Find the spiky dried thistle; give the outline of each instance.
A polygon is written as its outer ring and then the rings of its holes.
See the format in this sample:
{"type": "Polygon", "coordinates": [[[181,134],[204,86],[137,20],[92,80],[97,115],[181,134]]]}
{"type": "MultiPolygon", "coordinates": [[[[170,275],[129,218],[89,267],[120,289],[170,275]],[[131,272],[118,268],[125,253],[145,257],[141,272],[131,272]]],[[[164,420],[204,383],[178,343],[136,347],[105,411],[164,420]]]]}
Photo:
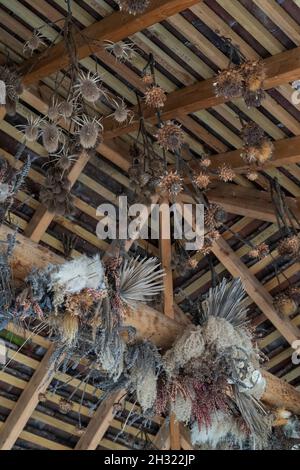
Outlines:
{"type": "Polygon", "coordinates": [[[231,167],[224,163],[217,169],[217,172],[220,179],[225,182],[229,182],[233,181],[236,176],[235,172],[234,171],[231,167]]]}
{"type": "Polygon", "coordinates": [[[52,153],[56,153],[58,149],[59,145],[60,133],[61,135],[59,128],[53,123],[46,122],[43,127],[42,136],[43,145],[47,152],[52,153]]]}
{"type": "Polygon", "coordinates": [[[183,180],[179,173],[176,171],[171,170],[162,175],[160,179],[159,184],[160,189],[164,192],[167,192],[172,198],[177,196],[183,190],[183,186],[182,184],[183,180]]]}
{"type": "Polygon", "coordinates": [[[240,67],[230,67],[230,68],[220,71],[214,83],[215,92],[216,96],[222,96],[228,99],[232,98],[236,98],[242,94],[244,81],[242,72],[240,67]]]}
{"type": "Polygon", "coordinates": [[[121,11],[124,11],[130,14],[135,15],[143,14],[150,4],[150,0],[116,0],[118,4],[121,11]]]}
{"type": "Polygon", "coordinates": [[[99,86],[102,81],[102,79],[98,74],[94,74],[90,72],[87,73],[81,72],[78,77],[78,82],[74,86],[74,88],[78,94],[80,94],[85,100],[89,102],[94,103],[100,98],[101,94],[101,90],[99,86]]]}
{"type": "Polygon", "coordinates": [[[160,108],[164,107],[167,98],[165,93],[163,89],[159,86],[155,85],[150,87],[145,91],[145,102],[147,106],[154,108],[160,108]]]}
{"type": "Polygon", "coordinates": [[[101,118],[97,119],[96,117],[92,118],[84,114],[81,118],[74,119],[74,120],[78,126],[78,130],[75,132],[79,135],[80,145],[85,149],[89,149],[94,148],[99,141],[103,130],[103,126],[101,122],[101,118]]]}
{"type": "Polygon", "coordinates": [[[107,40],[103,43],[105,43],[105,50],[115,56],[117,61],[122,62],[126,61],[127,60],[129,61],[133,59],[135,55],[134,46],[134,44],[132,44],[125,42],[120,41],[118,42],[114,42],[107,40]]]}
{"type": "Polygon", "coordinates": [[[45,46],[45,42],[43,40],[43,36],[41,32],[37,30],[35,30],[32,36],[28,39],[30,40],[26,41],[23,47],[23,53],[30,52],[30,56],[42,46],[45,46]]]}
{"type": "Polygon", "coordinates": [[[206,189],[210,183],[210,176],[206,173],[202,171],[199,172],[199,173],[195,175],[194,179],[194,183],[201,189],[206,189]]]}

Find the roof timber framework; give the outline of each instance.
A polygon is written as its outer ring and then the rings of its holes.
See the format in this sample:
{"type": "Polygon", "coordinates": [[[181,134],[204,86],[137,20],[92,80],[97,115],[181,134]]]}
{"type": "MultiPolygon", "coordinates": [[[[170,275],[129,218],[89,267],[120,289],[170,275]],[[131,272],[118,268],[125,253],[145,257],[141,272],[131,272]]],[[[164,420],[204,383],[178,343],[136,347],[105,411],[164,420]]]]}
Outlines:
{"type": "MultiPolygon", "coordinates": [[[[216,273],[240,275],[245,281],[255,324],[267,331],[259,343],[272,357],[267,367],[292,384],[299,386],[300,369],[291,366],[292,342],[299,337],[299,317],[281,319],[273,307],[272,294],[286,288],[286,278],[298,281],[299,263],[287,265],[278,277],[268,271],[269,258],[250,264],[247,255],[248,248],[239,245],[233,235],[241,233],[255,241],[274,240],[278,231],[275,214],[269,199],[267,175],[276,176],[289,197],[288,202],[298,215],[300,191],[299,149],[300,107],[291,103],[292,89],[289,82],[300,78],[300,11],[296,1],[286,0],[279,5],[274,1],[247,0],[167,1],[152,1],[152,7],[139,18],[124,16],[121,24],[119,14],[113,11],[112,2],[97,1],[74,2],[74,16],[88,37],[98,35],[98,39],[122,40],[128,37],[136,46],[138,54],[132,65],[119,63],[101,48],[96,48],[91,58],[86,44],[78,44],[83,67],[92,70],[92,62],[97,60],[106,82],[116,95],[122,97],[133,107],[137,104],[132,88],[144,89],[139,77],[149,51],[155,54],[157,81],[169,94],[163,118],[177,118],[187,132],[190,150],[196,156],[208,149],[212,154],[212,165],[217,166],[221,162],[229,162],[240,174],[230,186],[217,183],[210,189],[211,200],[220,203],[232,216],[232,223],[214,248],[216,273]],[[216,29],[233,40],[248,58],[263,57],[267,66],[267,98],[259,109],[247,109],[240,99],[227,103],[215,96],[212,89],[212,78],[216,71],[227,66],[228,58],[217,42],[216,29]],[[254,184],[244,178],[239,149],[243,145],[239,136],[240,125],[238,112],[256,121],[275,142],[274,158],[254,184]]],[[[38,201],[37,196],[20,191],[17,197],[25,210],[14,210],[13,220],[33,242],[41,242],[55,252],[64,253],[60,235],[65,231],[76,234],[80,240],[79,253],[86,246],[92,253],[96,250],[106,251],[109,245],[94,236],[96,223],[95,208],[89,189],[100,200],[116,201],[118,190],[129,187],[127,171],[131,163],[127,152],[136,130],[136,124],[117,129],[107,120],[104,143],[97,148],[97,154],[89,159],[83,153],[69,173],[79,217],[72,220],[50,214],[38,201]],[[111,178],[111,188],[103,176],[111,178]]],[[[109,448],[122,448],[121,444],[104,438],[109,426],[120,428],[120,423],[112,414],[113,396],[89,423],[86,433],[78,439],[74,426],[35,410],[37,401],[29,403],[28,413],[18,417],[18,406],[0,429],[0,445],[5,448],[13,429],[22,440],[41,447],[61,449],[69,447],[24,430],[29,417],[77,437],[76,448],[95,448],[99,445],[109,448]]],[[[2,53],[8,52],[15,63],[23,63],[23,43],[46,18],[56,21],[66,9],[64,1],[2,0],[0,44],[2,53]]],[[[140,312],[145,322],[144,334],[155,333],[160,345],[172,340],[178,320],[183,318],[177,306],[183,302],[185,295],[194,296],[208,289],[211,275],[204,259],[198,253],[199,269],[189,278],[181,278],[171,271],[170,262],[172,246],[161,247],[162,262],[167,271],[163,312],[172,319],[159,317],[159,332],[153,327],[157,312],[151,310],[140,312]]],[[[19,122],[30,112],[45,115],[54,85],[54,73],[66,66],[64,51],[59,44],[53,48],[52,53],[26,76],[28,87],[22,96],[18,111],[19,122]]],[[[162,448],[186,448],[188,444],[181,429],[171,420],[169,437],[169,423],[164,423],[153,440],[162,448]]],[[[16,144],[21,138],[2,108],[0,125],[2,150],[6,159],[12,162],[16,144]]],[[[18,400],[23,400],[34,385],[33,378],[27,383],[6,373],[3,381],[20,390],[26,388],[18,400]]],[[[28,174],[32,185],[42,186],[44,178],[42,168],[36,166],[28,174]]],[[[141,243],[141,248],[157,255],[160,251],[153,243],[141,243]]],[[[34,369],[39,365],[20,353],[17,359],[34,369]]],[[[43,148],[37,143],[27,147],[34,154],[43,156],[43,148]]],[[[8,410],[13,410],[14,402],[1,397],[0,406],[8,410]]],[[[56,255],[45,251],[39,261],[42,265],[56,255]]],[[[27,259],[19,268],[21,277],[33,260],[27,259]]],[[[149,133],[153,132],[154,121],[148,113],[149,133]]],[[[53,39],[55,31],[49,27],[45,33],[49,39],[53,39]]],[[[110,109],[102,103],[100,111],[110,115],[110,109]]],[[[292,400],[299,400],[292,389],[288,389],[292,400]]],[[[140,328],[142,321],[132,318],[131,322],[140,328]]],[[[137,428],[129,431],[137,434],[137,428]]],[[[74,257],[79,251],[73,250],[74,257]]]]}

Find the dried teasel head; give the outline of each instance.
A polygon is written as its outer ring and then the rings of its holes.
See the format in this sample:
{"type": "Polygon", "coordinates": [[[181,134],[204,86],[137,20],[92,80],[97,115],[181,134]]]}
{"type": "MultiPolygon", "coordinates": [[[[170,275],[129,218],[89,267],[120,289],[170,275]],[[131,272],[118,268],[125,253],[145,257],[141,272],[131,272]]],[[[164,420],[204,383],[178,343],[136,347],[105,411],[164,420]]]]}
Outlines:
{"type": "Polygon", "coordinates": [[[108,40],[104,41],[105,45],[104,47],[106,51],[114,55],[117,61],[121,62],[128,61],[132,60],[135,56],[134,45],[129,43],[120,41],[118,42],[113,42],[108,40]]]}
{"type": "Polygon", "coordinates": [[[165,93],[163,89],[159,86],[153,86],[146,89],[145,96],[145,102],[147,106],[154,108],[160,108],[164,107],[167,98],[165,93]]]}
{"type": "Polygon", "coordinates": [[[99,86],[102,81],[101,77],[99,75],[90,73],[89,71],[86,75],[84,72],[80,72],[78,79],[78,83],[73,86],[77,93],[81,95],[85,100],[89,102],[94,103],[99,99],[102,93],[99,86]]]}
{"type": "Polygon", "coordinates": [[[278,252],[280,256],[296,257],[298,256],[300,248],[300,240],[298,236],[297,235],[293,235],[282,239],[279,243],[278,248],[278,252]]]}
{"type": "Polygon", "coordinates": [[[26,141],[30,142],[34,142],[37,141],[40,136],[41,132],[41,126],[44,121],[42,117],[36,117],[36,118],[31,115],[28,119],[26,124],[18,126],[23,133],[26,141]]]}
{"type": "Polygon", "coordinates": [[[182,146],[184,142],[184,133],[179,125],[178,125],[172,121],[167,121],[162,125],[155,136],[159,145],[166,150],[179,151],[182,146]]]}
{"type": "Polygon", "coordinates": [[[68,119],[72,116],[74,108],[73,103],[72,101],[62,101],[59,106],[59,113],[64,119],[68,119]]]}
{"type": "Polygon", "coordinates": [[[48,108],[48,110],[47,115],[49,119],[50,120],[54,122],[58,120],[60,116],[60,106],[57,100],[57,99],[53,98],[52,101],[51,105],[48,108]]]}
{"type": "Polygon", "coordinates": [[[171,197],[176,197],[183,189],[182,183],[183,181],[182,177],[176,172],[178,171],[174,171],[170,170],[172,171],[167,172],[162,176],[161,176],[159,185],[161,190],[168,193],[171,197]]]}
{"type": "Polygon", "coordinates": [[[269,255],[269,246],[265,243],[264,242],[254,247],[256,248],[251,249],[248,254],[251,258],[263,259],[265,257],[269,255]]]}
{"type": "Polygon", "coordinates": [[[206,173],[202,171],[201,171],[197,174],[196,174],[193,180],[196,185],[201,189],[206,189],[210,183],[210,176],[206,173]]]}
{"type": "Polygon", "coordinates": [[[76,120],[74,120],[78,126],[78,130],[76,131],[79,136],[81,146],[85,149],[90,149],[95,147],[102,135],[103,127],[102,122],[101,124],[101,119],[94,118],[90,118],[84,114],[83,117],[76,120]]]}
{"type": "Polygon", "coordinates": [[[217,169],[217,173],[220,179],[225,182],[229,182],[233,181],[236,176],[236,175],[233,169],[226,164],[224,163],[217,169]]]}
{"type": "Polygon", "coordinates": [[[134,115],[133,111],[129,109],[124,101],[124,100],[119,101],[113,100],[113,102],[115,106],[115,110],[112,114],[113,118],[120,124],[122,124],[126,122],[131,122],[134,116],[134,115]]]}
{"type": "Polygon", "coordinates": [[[36,30],[28,41],[26,41],[23,47],[23,52],[25,53],[30,52],[31,55],[36,51],[42,46],[45,46],[45,42],[43,40],[43,36],[41,32],[37,30],[36,30]]]}
{"type": "Polygon", "coordinates": [[[215,92],[216,96],[220,96],[224,97],[228,99],[232,98],[236,98],[242,94],[244,81],[243,75],[242,71],[240,67],[230,67],[230,68],[220,71],[214,83],[215,92]]]}
{"type": "Polygon", "coordinates": [[[42,139],[44,148],[50,153],[56,153],[58,149],[59,145],[60,135],[60,131],[58,127],[53,123],[48,123],[48,122],[44,124],[42,134],[42,139]]]}
{"type": "Polygon", "coordinates": [[[150,4],[150,0],[116,0],[118,4],[121,11],[124,11],[130,14],[135,15],[142,14],[147,9],[150,4]]]}

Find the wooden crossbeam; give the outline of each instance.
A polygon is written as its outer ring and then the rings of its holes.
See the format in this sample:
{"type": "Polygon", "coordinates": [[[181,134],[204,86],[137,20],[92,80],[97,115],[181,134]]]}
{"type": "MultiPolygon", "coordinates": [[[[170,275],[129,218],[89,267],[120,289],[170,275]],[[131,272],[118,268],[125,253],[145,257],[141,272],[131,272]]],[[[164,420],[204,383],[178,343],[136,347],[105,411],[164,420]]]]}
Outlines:
{"type": "MultiPolygon", "coordinates": [[[[137,329],[138,337],[150,339],[159,347],[166,349],[170,347],[178,336],[186,326],[177,320],[171,319],[156,310],[145,305],[141,305],[134,310],[126,312],[124,320],[124,324],[133,326],[137,329]]],[[[63,258],[23,236],[19,234],[17,237],[17,244],[15,248],[12,260],[12,266],[15,279],[24,279],[29,272],[34,268],[43,268],[49,264],[60,264],[65,261],[63,258]]],[[[292,405],[294,413],[300,414],[300,392],[278,378],[272,376],[272,406],[276,406],[276,400],[281,403],[286,399],[287,409],[292,405]],[[292,393],[292,404],[289,399],[292,393]]],[[[3,241],[9,233],[11,236],[14,232],[10,227],[0,226],[0,236],[3,241]]],[[[269,396],[267,393],[262,399],[268,404],[269,396]]],[[[261,372],[265,377],[265,371],[261,372]]],[[[268,381],[268,374],[265,379],[268,381]]]]}
{"type": "MultiPolygon", "coordinates": [[[[55,344],[52,344],[47,351],[40,364],[34,373],[28,384],[22,393],[15,406],[9,415],[0,431],[0,450],[8,450],[12,448],[26,425],[27,422],[31,416],[39,401],[39,393],[45,392],[53,377],[53,373],[50,362],[51,357],[55,348],[55,344]]],[[[1,379],[1,371],[0,373],[0,381],[1,379]]]]}
{"type": "MultiPolygon", "coordinates": [[[[216,97],[213,84],[216,78],[213,77],[175,91],[169,94],[165,105],[161,112],[161,119],[166,120],[179,117],[180,121],[180,115],[186,115],[204,109],[213,107],[228,101],[223,97],[216,97]]],[[[264,60],[264,64],[266,69],[266,79],[263,86],[266,90],[289,82],[298,79],[300,74],[300,47],[277,54],[264,60]]],[[[107,140],[135,131],[139,125],[138,121],[133,122],[123,127],[117,127],[113,119],[108,119],[105,127],[104,138],[107,140]]],[[[156,116],[154,110],[144,107],[144,118],[150,123],[156,123],[156,116]]]]}
{"type": "Polygon", "coordinates": [[[289,319],[281,317],[273,305],[273,298],[265,288],[249,270],[234,252],[226,241],[222,237],[213,244],[212,250],[215,255],[228,271],[235,277],[240,277],[243,283],[245,289],[248,294],[265,315],[278,330],[287,341],[291,344],[296,340],[300,338],[300,330],[291,323],[289,319]]]}
{"type": "MultiPolygon", "coordinates": [[[[168,18],[169,17],[198,3],[201,0],[152,0],[148,9],[141,15],[134,16],[121,12],[115,12],[101,20],[89,26],[79,33],[75,34],[75,42],[77,54],[79,60],[91,55],[91,50],[96,51],[104,46],[100,42],[107,40],[117,42],[168,18]]],[[[26,61],[24,69],[30,72],[24,76],[24,84],[29,85],[66,67],[70,61],[63,40],[56,45],[46,54],[41,53],[39,60],[35,59],[26,61]]]]}
{"type": "MultiPolygon", "coordinates": [[[[274,206],[269,192],[227,183],[219,183],[221,184],[212,185],[212,189],[208,190],[207,195],[210,202],[220,204],[227,212],[251,218],[274,223],[277,223],[274,206]]],[[[300,221],[300,202],[299,198],[286,197],[286,200],[289,207],[297,219],[300,221]]]]}
{"type": "Polygon", "coordinates": [[[119,391],[111,393],[109,397],[104,400],[99,406],[94,415],[91,419],[84,434],[81,437],[75,447],[75,450],[95,450],[98,446],[101,440],[105,434],[115,415],[114,406],[124,395],[124,390],[119,391]]]}

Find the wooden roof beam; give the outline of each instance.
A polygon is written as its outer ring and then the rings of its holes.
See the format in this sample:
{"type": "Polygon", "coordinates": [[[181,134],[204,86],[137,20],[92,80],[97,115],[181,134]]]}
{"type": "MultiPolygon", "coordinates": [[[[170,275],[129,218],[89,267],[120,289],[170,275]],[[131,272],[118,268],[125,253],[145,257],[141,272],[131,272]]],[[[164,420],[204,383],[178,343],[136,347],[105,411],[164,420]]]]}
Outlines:
{"type": "MultiPolygon", "coordinates": [[[[212,78],[198,82],[194,84],[175,91],[169,94],[165,105],[161,112],[161,119],[166,120],[176,118],[180,120],[180,116],[189,114],[204,109],[210,108],[229,101],[223,97],[216,97],[213,84],[217,77],[212,78]]],[[[266,71],[266,79],[263,87],[267,90],[292,81],[298,79],[300,74],[300,47],[298,47],[275,55],[264,60],[266,71]]],[[[109,118],[105,124],[104,139],[107,140],[135,131],[139,126],[139,122],[135,121],[123,127],[117,127],[113,119],[109,118]]],[[[155,113],[152,109],[144,107],[144,117],[148,122],[155,123],[157,119],[155,113]]]]}
{"type": "MultiPolygon", "coordinates": [[[[150,339],[159,347],[166,349],[170,347],[178,335],[182,332],[185,325],[177,320],[171,319],[152,308],[143,304],[134,310],[126,312],[124,320],[125,325],[129,325],[133,326],[137,329],[139,337],[150,339]]],[[[12,259],[12,265],[15,279],[24,279],[34,266],[38,269],[43,268],[49,264],[60,264],[64,262],[64,259],[47,249],[35,243],[18,233],[17,239],[18,243],[15,248],[12,259]]],[[[267,381],[266,393],[262,398],[266,403],[276,407],[276,399],[283,406],[297,414],[300,414],[300,392],[287,383],[276,377],[272,376],[272,383],[268,385],[269,375],[262,371],[267,381]],[[267,392],[272,386],[272,393],[267,392]],[[270,404],[269,400],[273,401],[270,404]]],[[[8,234],[12,234],[15,232],[10,228],[1,225],[0,230],[0,235],[2,240],[6,238],[8,234]]]]}
{"type": "MultiPolygon", "coordinates": [[[[97,22],[92,24],[80,32],[75,34],[75,43],[79,60],[91,55],[91,50],[96,51],[104,46],[100,42],[107,40],[117,42],[166,19],[200,2],[200,0],[152,0],[150,5],[144,13],[136,16],[117,11],[97,22]]],[[[24,84],[27,85],[34,83],[43,78],[49,76],[55,72],[64,68],[69,64],[69,57],[63,40],[51,48],[47,54],[41,53],[40,58],[35,58],[26,62],[23,68],[25,72],[30,70],[24,77],[24,84]]]]}
{"type": "MultiPolygon", "coordinates": [[[[39,394],[45,391],[53,378],[53,372],[51,368],[50,360],[55,348],[54,342],[47,351],[38,367],[11,412],[0,430],[0,450],[9,450],[13,447],[19,436],[23,430],[36,407],[39,401],[39,394]]],[[[0,380],[1,378],[1,370],[0,372],[0,380]]]]}

